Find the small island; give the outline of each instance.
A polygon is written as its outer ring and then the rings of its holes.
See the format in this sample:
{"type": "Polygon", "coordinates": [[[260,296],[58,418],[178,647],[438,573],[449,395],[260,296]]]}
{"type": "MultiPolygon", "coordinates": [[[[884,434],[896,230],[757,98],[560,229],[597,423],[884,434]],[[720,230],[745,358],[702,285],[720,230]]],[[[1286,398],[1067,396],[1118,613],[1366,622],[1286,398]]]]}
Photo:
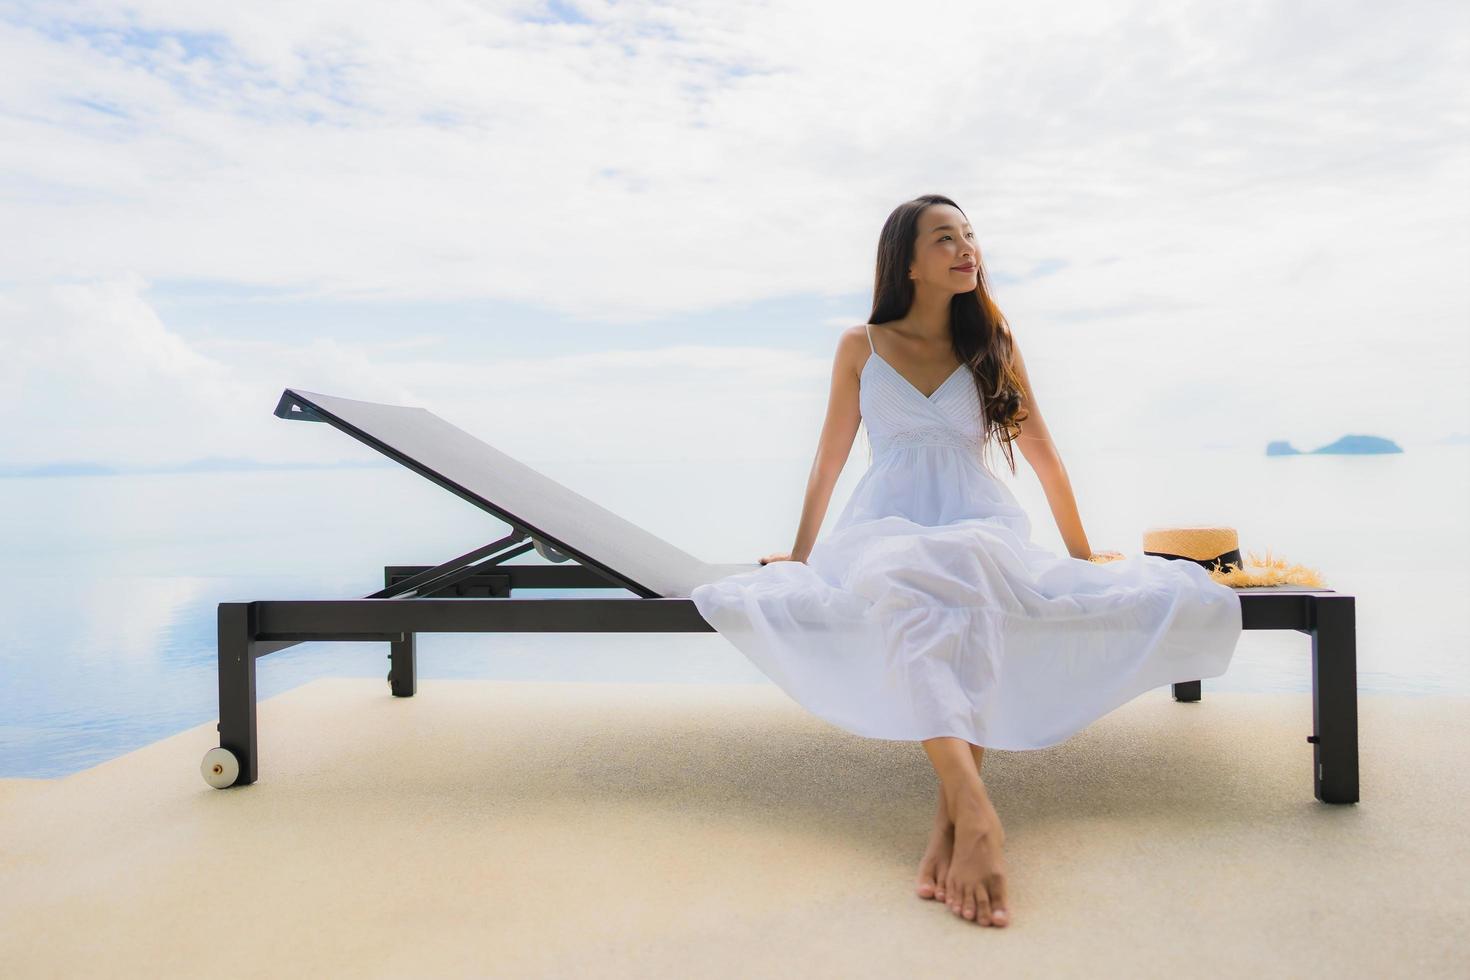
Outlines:
{"type": "Polygon", "coordinates": [[[1305,453],[1293,447],[1288,441],[1278,440],[1268,443],[1266,454],[1271,456],[1321,454],[1347,454],[1352,455],[1400,453],[1404,450],[1391,440],[1376,436],[1351,434],[1343,436],[1331,443],[1305,453]]]}

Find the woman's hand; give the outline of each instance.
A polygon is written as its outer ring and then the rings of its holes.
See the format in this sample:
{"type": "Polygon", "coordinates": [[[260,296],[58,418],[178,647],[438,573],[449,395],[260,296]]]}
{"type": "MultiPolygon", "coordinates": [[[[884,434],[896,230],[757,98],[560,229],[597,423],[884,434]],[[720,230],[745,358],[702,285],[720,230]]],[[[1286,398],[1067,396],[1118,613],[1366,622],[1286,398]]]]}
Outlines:
{"type": "Polygon", "coordinates": [[[1125,557],[1122,553],[1115,551],[1104,551],[1102,552],[1093,552],[1087,560],[1096,563],[1106,563],[1123,559],[1125,557]]]}
{"type": "Polygon", "coordinates": [[[796,559],[792,557],[790,553],[771,553],[759,559],[760,565],[765,565],[773,562],[784,561],[801,561],[801,559],[796,559]]]}

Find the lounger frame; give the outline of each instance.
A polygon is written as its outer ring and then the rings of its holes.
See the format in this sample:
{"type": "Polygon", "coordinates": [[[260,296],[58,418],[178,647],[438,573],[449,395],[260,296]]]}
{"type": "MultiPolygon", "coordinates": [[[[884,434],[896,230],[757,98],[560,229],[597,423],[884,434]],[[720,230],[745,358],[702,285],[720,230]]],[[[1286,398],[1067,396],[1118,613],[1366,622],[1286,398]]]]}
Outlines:
{"type": "MultiPolygon", "coordinates": [[[[507,535],[436,566],[392,565],[384,568],[384,588],[360,598],[223,602],[218,605],[219,744],[239,761],[234,787],[258,780],[256,663],[259,658],[307,641],[385,642],[389,645],[387,678],[393,697],[414,697],[417,686],[416,636],[423,633],[576,632],[714,632],[688,597],[663,597],[602,564],[509,564],[509,560],[534,548],[565,549],[563,542],[549,542],[508,514],[496,514],[511,527],[507,535]],[[516,598],[515,592],[528,589],[623,589],[632,597],[516,598]]],[[[1244,629],[1294,630],[1309,635],[1312,664],[1312,781],[1314,798],[1326,803],[1343,804],[1359,801],[1355,618],[1354,597],[1331,590],[1240,589],[1244,629]]],[[[330,418],[320,418],[460,495],[466,495],[415,461],[330,418]]],[[[1202,700],[1200,680],[1172,684],[1173,697],[1181,703],[1202,700]]],[[[288,388],[275,414],[300,418],[301,407],[288,388]]]]}
{"type": "MultiPolygon", "coordinates": [[[[480,555],[479,564],[465,564],[466,555],[439,566],[386,566],[384,589],[362,598],[337,600],[270,600],[218,604],[219,743],[240,759],[239,786],[257,780],[256,660],[304,641],[381,641],[389,644],[387,677],[393,697],[411,697],[417,692],[416,635],[421,633],[574,632],[713,632],[689,598],[513,598],[516,589],[566,589],[619,587],[596,570],[585,567],[501,564],[533,547],[529,536],[512,534],[468,555],[480,555]],[[412,597],[401,597],[417,583],[438,583],[412,597]]],[[[1359,800],[1354,597],[1329,591],[1257,593],[1241,590],[1244,629],[1292,629],[1309,635],[1312,661],[1313,779],[1314,798],[1329,803],[1353,803],[1359,800]]],[[[1200,702],[1203,685],[1197,680],[1172,684],[1173,697],[1180,702],[1200,702]]]]}

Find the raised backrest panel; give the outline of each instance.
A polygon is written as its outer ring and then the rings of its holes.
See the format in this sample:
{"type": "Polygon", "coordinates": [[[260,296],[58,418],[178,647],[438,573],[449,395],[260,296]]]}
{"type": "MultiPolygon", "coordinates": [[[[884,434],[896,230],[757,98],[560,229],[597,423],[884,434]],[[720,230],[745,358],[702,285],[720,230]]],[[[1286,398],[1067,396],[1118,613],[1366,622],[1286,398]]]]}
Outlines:
{"type": "Polygon", "coordinates": [[[276,414],[290,414],[290,402],[296,401],[312,414],[505,521],[524,528],[576,561],[608,571],[644,595],[687,598],[696,585],[760,565],[711,565],[700,560],[422,408],[382,404],[287,388],[276,414]]]}

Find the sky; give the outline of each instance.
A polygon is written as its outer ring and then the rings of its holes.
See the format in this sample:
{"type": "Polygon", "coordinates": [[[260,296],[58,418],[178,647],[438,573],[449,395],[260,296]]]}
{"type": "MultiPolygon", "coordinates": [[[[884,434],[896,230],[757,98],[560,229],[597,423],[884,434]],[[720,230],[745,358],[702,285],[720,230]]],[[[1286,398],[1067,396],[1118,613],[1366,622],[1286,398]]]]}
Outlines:
{"type": "Polygon", "coordinates": [[[1260,450],[1277,438],[1309,450],[1349,433],[1383,436],[1408,447],[1466,439],[1470,416],[1470,5],[1432,2],[908,2],[859,12],[848,2],[388,3],[0,2],[0,469],[95,462],[135,469],[223,457],[294,463],[365,460],[372,452],[324,426],[289,426],[271,414],[284,387],[427,408],[515,456],[578,459],[796,459],[815,452],[839,332],[868,319],[878,232],[891,209],[921,193],[950,195],[972,220],[997,302],[1013,328],[1060,452],[1184,446],[1260,450]]]}

